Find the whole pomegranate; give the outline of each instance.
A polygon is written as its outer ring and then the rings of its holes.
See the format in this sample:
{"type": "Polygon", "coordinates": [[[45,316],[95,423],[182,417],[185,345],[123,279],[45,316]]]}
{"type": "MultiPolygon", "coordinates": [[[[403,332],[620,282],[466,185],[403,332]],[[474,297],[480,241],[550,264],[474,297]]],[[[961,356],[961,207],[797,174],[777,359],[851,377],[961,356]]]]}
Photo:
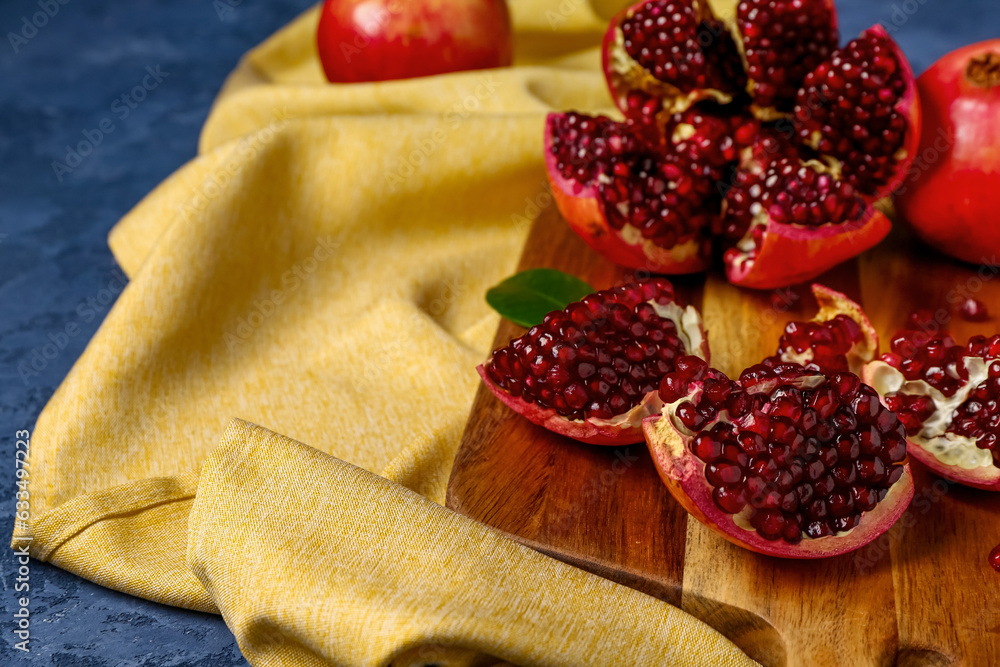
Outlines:
{"type": "Polygon", "coordinates": [[[922,74],[917,82],[925,120],[917,159],[906,182],[897,197],[898,210],[926,242],[952,256],[973,263],[1000,264],[1000,214],[995,200],[1000,174],[1000,38],[961,48],[943,57],[922,74]]]}
{"type": "Polygon", "coordinates": [[[708,359],[709,351],[699,313],[692,307],[683,308],[676,302],[672,284],[663,278],[597,292],[545,317],[542,323],[493,353],[489,361],[477,369],[489,389],[508,406],[540,426],[582,442],[605,445],[624,445],[643,441],[641,420],[661,410],[658,389],[663,376],[674,370],[677,358],[687,355],[708,359]]]}
{"type": "Polygon", "coordinates": [[[667,274],[703,271],[712,261],[714,244],[720,246],[728,277],[733,283],[754,288],[774,288],[807,280],[874,245],[888,233],[890,223],[872,204],[892,191],[905,175],[919,138],[919,112],[912,73],[903,53],[881,27],[875,26],[841,48],[832,0],[741,0],[728,12],[716,15],[703,0],[641,0],[613,20],[603,43],[604,71],[613,99],[626,117],[623,122],[571,112],[550,115],[545,130],[547,169],[556,200],[565,219],[591,246],[616,263],[667,274]]]}
{"type": "Polygon", "coordinates": [[[505,0],[326,0],[321,11],[317,36],[319,55],[327,80],[342,83],[403,79],[459,71],[508,66],[512,58],[511,25],[505,0]]]}
{"type": "Polygon", "coordinates": [[[699,358],[683,357],[661,383],[662,414],[644,419],[643,428],[656,469],[673,496],[694,516],[732,542],[759,553],[788,558],[818,558],[844,553],[861,547],[888,530],[903,513],[913,496],[913,480],[906,461],[906,433],[894,414],[882,405],[876,392],[848,371],[827,375],[793,363],[750,367],[734,382],[699,358]]]}

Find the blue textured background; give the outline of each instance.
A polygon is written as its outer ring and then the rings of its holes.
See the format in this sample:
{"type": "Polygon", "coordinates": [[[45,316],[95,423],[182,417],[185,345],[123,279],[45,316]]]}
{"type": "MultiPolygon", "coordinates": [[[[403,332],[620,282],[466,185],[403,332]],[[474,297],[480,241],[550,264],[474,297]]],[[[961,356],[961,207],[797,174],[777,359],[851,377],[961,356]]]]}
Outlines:
{"type": "MultiPolygon", "coordinates": [[[[13,528],[14,432],[32,427],[40,411],[86,345],[110,307],[87,299],[99,299],[118,274],[105,237],[116,221],[158,183],[195,154],[198,134],[216,91],[241,54],[310,5],[310,0],[67,0],[40,0],[59,9],[46,25],[15,49],[6,34],[22,32],[23,20],[41,10],[37,0],[0,0],[0,149],[0,482],[5,490],[0,499],[0,664],[58,665],[67,667],[204,665],[208,667],[246,664],[221,618],[176,609],[110,591],[42,563],[31,562],[31,654],[13,651],[12,614],[19,596],[13,589],[16,565],[11,551],[3,547],[13,528]],[[16,366],[72,321],[81,329],[37,376],[21,379],[16,366]],[[66,149],[97,129],[105,118],[114,126],[95,149],[60,180],[51,163],[66,160],[66,149]],[[125,108],[114,100],[141,83],[149,65],[169,75],[123,118],[125,108]]],[[[919,72],[947,51],[967,43],[1000,36],[995,0],[841,0],[838,4],[843,35],[853,36],[876,21],[886,23],[919,72]]]]}

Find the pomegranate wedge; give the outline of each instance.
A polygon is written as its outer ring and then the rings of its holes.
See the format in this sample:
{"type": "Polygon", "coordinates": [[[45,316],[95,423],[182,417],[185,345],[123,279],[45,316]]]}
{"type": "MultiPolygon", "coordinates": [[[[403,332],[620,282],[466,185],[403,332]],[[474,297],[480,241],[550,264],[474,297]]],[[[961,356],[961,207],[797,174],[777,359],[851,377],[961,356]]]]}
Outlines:
{"type": "Polygon", "coordinates": [[[662,378],[674,369],[677,358],[690,354],[708,360],[709,350],[699,313],[692,307],[682,308],[675,300],[673,286],[663,278],[601,291],[546,316],[542,323],[493,353],[489,361],[477,368],[487,386],[501,401],[527,419],[554,432],[589,444],[618,445],[642,442],[641,420],[663,408],[657,391],[662,378]]]}
{"type": "Polygon", "coordinates": [[[654,463],[671,493],[690,513],[731,542],[760,553],[787,558],[817,558],[841,554],[859,548],[881,535],[902,515],[913,496],[912,477],[906,463],[906,436],[895,415],[880,404],[876,392],[847,371],[829,377],[793,363],[769,368],[760,364],[745,371],[735,382],[697,358],[688,357],[678,361],[678,370],[666,376],[661,385],[662,414],[645,419],[643,429],[654,463]]]}
{"type": "Polygon", "coordinates": [[[897,413],[906,430],[910,455],[941,476],[963,485],[1000,492],[1000,335],[989,338],[975,336],[964,346],[958,346],[949,334],[930,336],[914,330],[896,333],[891,342],[891,351],[865,366],[864,379],[879,392],[885,405],[897,413]]]}

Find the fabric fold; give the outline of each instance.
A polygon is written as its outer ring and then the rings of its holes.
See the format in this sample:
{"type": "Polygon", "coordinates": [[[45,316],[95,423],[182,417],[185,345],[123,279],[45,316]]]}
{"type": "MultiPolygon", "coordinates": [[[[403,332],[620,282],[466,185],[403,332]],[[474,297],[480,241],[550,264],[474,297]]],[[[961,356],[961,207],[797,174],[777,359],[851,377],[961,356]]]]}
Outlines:
{"type": "Polygon", "coordinates": [[[204,465],[190,521],[187,556],[190,567],[215,600],[249,661],[256,665],[346,664],[350,665],[457,664],[494,657],[514,664],[575,667],[594,665],[754,664],[718,633],[670,605],[542,555],[383,478],[277,434],[236,419],[204,465]]]}

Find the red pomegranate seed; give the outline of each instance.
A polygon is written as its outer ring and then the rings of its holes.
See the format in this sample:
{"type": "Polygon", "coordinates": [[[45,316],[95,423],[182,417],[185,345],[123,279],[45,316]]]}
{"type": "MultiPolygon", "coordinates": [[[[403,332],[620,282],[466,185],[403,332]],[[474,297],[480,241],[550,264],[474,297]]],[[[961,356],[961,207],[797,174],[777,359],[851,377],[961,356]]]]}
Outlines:
{"type": "Polygon", "coordinates": [[[983,302],[971,297],[964,300],[960,307],[960,311],[964,319],[975,322],[980,322],[988,320],[989,316],[986,305],[983,302]]]}
{"type": "Polygon", "coordinates": [[[998,572],[1000,572],[1000,544],[991,551],[989,558],[989,562],[992,567],[998,572]]]}
{"type": "MultiPolygon", "coordinates": [[[[569,419],[607,419],[626,412],[638,404],[646,394],[657,389],[664,375],[675,369],[675,359],[687,353],[673,320],[660,316],[650,302],[662,305],[673,302],[674,294],[672,284],[664,279],[654,279],[641,284],[632,284],[598,292],[560,311],[549,313],[540,324],[495,353],[485,370],[494,383],[514,396],[550,409],[569,419]]],[[[691,418],[695,424],[705,418],[695,412],[691,418]]]]}
{"type": "Polygon", "coordinates": [[[839,36],[832,14],[832,7],[824,2],[803,2],[799,0],[742,0],[737,6],[737,26],[740,32],[747,61],[749,78],[753,83],[754,102],[761,106],[791,110],[798,85],[808,73],[829,57],[839,43],[839,36]]]}
{"type": "Polygon", "coordinates": [[[747,519],[764,539],[791,542],[843,532],[857,525],[862,512],[871,511],[902,474],[901,465],[906,456],[904,429],[893,413],[882,406],[875,391],[847,372],[827,378],[796,364],[757,365],[747,369],[735,383],[696,357],[681,357],[675,371],[666,375],[661,384],[669,393],[660,397],[667,402],[680,391],[689,398],[678,405],[674,414],[688,430],[697,432],[709,422],[704,415],[718,416],[726,409],[733,423],[720,422],[692,438],[691,452],[705,463],[705,475],[717,507],[730,514],[748,512],[747,519]],[[739,396],[748,407],[742,420],[729,408],[739,396]],[[819,386],[795,386],[795,382],[808,377],[819,377],[819,386]],[[701,394],[687,394],[692,382],[701,383],[701,394]]]}
{"type": "MultiPolygon", "coordinates": [[[[954,396],[969,380],[965,359],[971,357],[981,357],[987,364],[988,377],[974,388],[964,402],[953,410],[947,432],[976,439],[977,447],[990,451],[995,465],[1000,466],[1000,334],[992,337],[972,336],[966,346],[958,346],[947,333],[927,338],[919,332],[905,331],[897,333],[891,341],[891,352],[883,355],[882,360],[898,369],[907,380],[923,380],[947,397],[954,396]]],[[[896,393],[885,396],[886,405],[896,413],[910,436],[920,433],[924,423],[938,410],[933,399],[927,395],[896,393]]]]}
{"type": "Polygon", "coordinates": [[[927,309],[919,309],[910,313],[907,319],[907,326],[909,329],[923,331],[937,331],[941,325],[937,322],[934,311],[927,309]]]}

